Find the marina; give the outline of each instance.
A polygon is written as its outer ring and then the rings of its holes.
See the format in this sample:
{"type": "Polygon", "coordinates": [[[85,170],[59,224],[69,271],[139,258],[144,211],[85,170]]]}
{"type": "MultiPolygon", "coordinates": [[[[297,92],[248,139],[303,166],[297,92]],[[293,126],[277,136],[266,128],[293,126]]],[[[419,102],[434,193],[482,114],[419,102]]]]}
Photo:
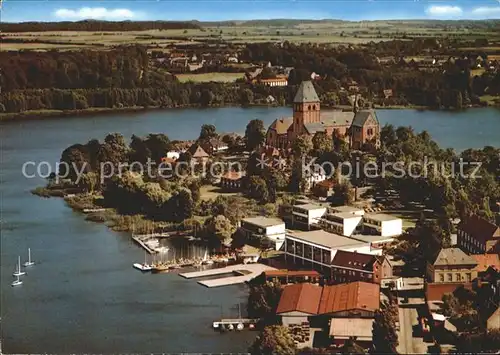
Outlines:
{"type": "Polygon", "coordinates": [[[265,265],[256,263],[257,264],[240,264],[200,271],[184,273],[178,274],[182,277],[189,279],[208,277],[227,274],[233,274],[234,276],[225,277],[207,280],[199,280],[198,283],[209,288],[226,286],[244,283],[249,281],[261,274],[263,271],[276,270],[275,268],[265,265]]]}

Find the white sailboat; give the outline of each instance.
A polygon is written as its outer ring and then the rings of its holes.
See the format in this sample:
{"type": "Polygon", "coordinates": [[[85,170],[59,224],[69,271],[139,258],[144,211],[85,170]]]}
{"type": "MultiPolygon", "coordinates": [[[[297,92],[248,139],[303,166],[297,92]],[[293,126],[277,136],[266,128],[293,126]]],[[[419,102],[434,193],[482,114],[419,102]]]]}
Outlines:
{"type": "Polygon", "coordinates": [[[28,262],[27,260],[24,264],[25,267],[27,267],[31,266],[35,264],[31,259],[31,251],[29,247],[28,250],[28,262]]]}
{"type": "Polygon", "coordinates": [[[143,264],[138,263],[134,263],[133,266],[133,267],[142,271],[151,271],[152,269],[152,265],[147,264],[147,256],[145,251],[145,259],[143,264]]]}
{"type": "Polygon", "coordinates": [[[11,283],[11,286],[18,286],[22,284],[23,283],[20,279],[18,275],[17,278],[17,279],[11,283]]]}
{"type": "Polygon", "coordinates": [[[18,258],[18,264],[17,269],[13,274],[13,276],[17,276],[18,277],[26,274],[24,273],[26,272],[22,271],[21,266],[20,255],[18,258]]]}

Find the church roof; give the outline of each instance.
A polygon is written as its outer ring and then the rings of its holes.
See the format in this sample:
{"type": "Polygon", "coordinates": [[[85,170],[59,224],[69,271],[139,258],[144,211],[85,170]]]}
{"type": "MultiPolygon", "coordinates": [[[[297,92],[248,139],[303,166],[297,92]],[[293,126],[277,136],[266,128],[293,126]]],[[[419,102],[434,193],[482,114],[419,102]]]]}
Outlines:
{"type": "Polygon", "coordinates": [[[303,81],[300,85],[300,86],[296,94],[294,99],[294,103],[301,103],[318,102],[320,101],[312,82],[310,81],[303,81]]]}
{"type": "Polygon", "coordinates": [[[355,114],[354,119],[352,125],[355,126],[359,127],[363,127],[368,119],[372,116],[378,124],[378,119],[374,111],[373,110],[370,110],[366,111],[360,111],[355,114]]]}
{"type": "Polygon", "coordinates": [[[269,129],[271,129],[275,130],[277,134],[282,135],[282,134],[286,134],[288,129],[293,123],[293,117],[290,117],[286,118],[281,118],[276,120],[270,125],[269,129]]]}
{"type": "Polygon", "coordinates": [[[352,123],[354,118],[354,112],[330,111],[321,111],[320,116],[321,122],[308,123],[304,124],[304,126],[309,134],[315,134],[316,132],[325,131],[329,127],[350,127],[352,123]]]}

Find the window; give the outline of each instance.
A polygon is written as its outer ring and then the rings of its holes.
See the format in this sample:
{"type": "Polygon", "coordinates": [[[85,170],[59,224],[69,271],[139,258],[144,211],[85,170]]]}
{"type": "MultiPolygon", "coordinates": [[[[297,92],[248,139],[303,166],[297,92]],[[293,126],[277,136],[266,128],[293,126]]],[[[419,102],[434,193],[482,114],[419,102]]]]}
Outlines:
{"type": "Polygon", "coordinates": [[[444,282],[444,274],[439,274],[439,276],[440,282],[444,282]]]}
{"type": "Polygon", "coordinates": [[[316,106],[314,104],[312,107],[312,110],[316,110],[316,106]]]}
{"type": "Polygon", "coordinates": [[[461,281],[461,274],[460,273],[456,273],[456,281],[459,282],[461,281]]]}
{"type": "Polygon", "coordinates": [[[308,105],[308,109],[310,112],[311,108],[311,105],[308,105]]]}
{"type": "Polygon", "coordinates": [[[452,282],[453,280],[452,273],[448,273],[447,276],[447,278],[448,282],[452,282]]]}
{"type": "Polygon", "coordinates": [[[467,273],[466,276],[466,282],[470,283],[471,281],[471,273],[467,273]]]}

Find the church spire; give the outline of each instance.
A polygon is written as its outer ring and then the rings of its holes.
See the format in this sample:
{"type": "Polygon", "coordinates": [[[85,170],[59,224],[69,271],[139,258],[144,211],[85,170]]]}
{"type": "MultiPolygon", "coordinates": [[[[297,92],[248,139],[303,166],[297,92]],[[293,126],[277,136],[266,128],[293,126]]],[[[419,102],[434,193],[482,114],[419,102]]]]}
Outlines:
{"type": "Polygon", "coordinates": [[[294,99],[294,103],[298,104],[303,103],[316,103],[320,101],[315,89],[311,81],[303,81],[300,85],[300,86],[296,94],[294,99]]]}

